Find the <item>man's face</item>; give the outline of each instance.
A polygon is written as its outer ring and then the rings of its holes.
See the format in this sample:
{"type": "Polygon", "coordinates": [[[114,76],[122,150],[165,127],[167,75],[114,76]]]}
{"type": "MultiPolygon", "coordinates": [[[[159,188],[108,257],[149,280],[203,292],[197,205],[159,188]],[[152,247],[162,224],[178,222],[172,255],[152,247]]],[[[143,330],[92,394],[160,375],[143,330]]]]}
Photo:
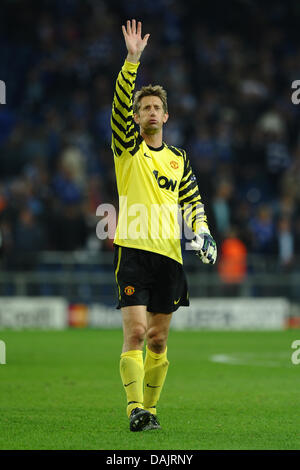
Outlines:
{"type": "Polygon", "coordinates": [[[167,112],[166,114],[163,109],[163,104],[161,100],[158,96],[146,96],[141,98],[139,112],[134,115],[134,119],[137,124],[139,124],[141,131],[147,134],[154,134],[160,132],[162,128],[163,124],[167,122],[169,116],[167,112]]]}

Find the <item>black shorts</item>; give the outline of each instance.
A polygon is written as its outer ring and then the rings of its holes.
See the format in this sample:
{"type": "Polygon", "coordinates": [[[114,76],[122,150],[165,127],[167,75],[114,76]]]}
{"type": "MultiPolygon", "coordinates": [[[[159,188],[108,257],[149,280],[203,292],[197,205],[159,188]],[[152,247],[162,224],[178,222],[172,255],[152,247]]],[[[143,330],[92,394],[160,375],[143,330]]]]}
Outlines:
{"type": "Polygon", "coordinates": [[[117,286],[118,304],[117,309],[128,306],[139,305],[146,305],[149,312],[154,313],[164,313],[168,314],[174,312],[181,306],[189,306],[189,297],[186,278],[181,264],[170,258],[159,254],[144,250],[114,245],[114,263],[115,275],[117,286]]]}

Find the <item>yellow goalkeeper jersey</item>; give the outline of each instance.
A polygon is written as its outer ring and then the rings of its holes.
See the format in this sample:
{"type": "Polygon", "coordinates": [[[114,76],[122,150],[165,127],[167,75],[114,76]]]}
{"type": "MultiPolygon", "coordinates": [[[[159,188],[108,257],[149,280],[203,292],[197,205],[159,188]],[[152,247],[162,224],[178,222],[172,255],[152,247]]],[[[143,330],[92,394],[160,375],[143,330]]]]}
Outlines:
{"type": "Polygon", "coordinates": [[[140,134],[133,119],[133,94],[138,66],[126,60],[117,78],[113,102],[111,119],[112,135],[112,149],[114,158],[117,186],[119,197],[119,214],[114,243],[121,246],[146,250],[157,253],[171,258],[182,264],[181,239],[183,231],[181,222],[183,217],[186,224],[191,231],[197,234],[202,227],[208,229],[207,220],[199,192],[198,185],[188,158],[184,150],[163,143],[160,148],[154,148],[148,145],[140,134]]]}

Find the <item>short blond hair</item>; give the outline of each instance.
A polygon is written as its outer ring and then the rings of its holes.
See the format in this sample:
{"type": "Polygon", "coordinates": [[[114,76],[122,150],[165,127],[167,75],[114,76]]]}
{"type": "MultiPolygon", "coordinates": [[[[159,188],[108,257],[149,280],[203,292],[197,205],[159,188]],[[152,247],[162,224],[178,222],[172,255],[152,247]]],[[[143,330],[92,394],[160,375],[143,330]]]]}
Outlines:
{"type": "Polygon", "coordinates": [[[135,93],[134,97],[133,106],[133,110],[134,114],[138,114],[140,107],[140,103],[142,98],[146,96],[156,96],[160,98],[162,102],[163,106],[164,113],[168,113],[167,98],[167,93],[162,86],[158,85],[156,85],[152,86],[151,84],[147,86],[143,86],[140,90],[135,93]]]}

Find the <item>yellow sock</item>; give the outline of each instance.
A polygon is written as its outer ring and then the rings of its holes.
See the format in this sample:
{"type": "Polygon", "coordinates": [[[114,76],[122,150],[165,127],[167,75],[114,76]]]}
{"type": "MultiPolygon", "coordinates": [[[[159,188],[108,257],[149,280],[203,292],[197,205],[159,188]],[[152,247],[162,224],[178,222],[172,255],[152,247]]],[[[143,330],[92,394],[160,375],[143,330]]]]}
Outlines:
{"type": "Polygon", "coordinates": [[[143,380],[144,376],[143,357],[143,352],[140,350],[131,350],[121,354],[120,365],[120,373],[127,398],[127,412],[128,418],[132,410],[137,407],[143,408],[143,380]]]}
{"type": "Polygon", "coordinates": [[[146,354],[144,368],[145,373],[144,378],[144,408],[151,412],[152,414],[156,414],[156,406],[160,396],[165,380],[167,373],[169,362],[167,359],[167,348],[164,353],[160,354],[155,353],[146,347],[146,354]]]}

